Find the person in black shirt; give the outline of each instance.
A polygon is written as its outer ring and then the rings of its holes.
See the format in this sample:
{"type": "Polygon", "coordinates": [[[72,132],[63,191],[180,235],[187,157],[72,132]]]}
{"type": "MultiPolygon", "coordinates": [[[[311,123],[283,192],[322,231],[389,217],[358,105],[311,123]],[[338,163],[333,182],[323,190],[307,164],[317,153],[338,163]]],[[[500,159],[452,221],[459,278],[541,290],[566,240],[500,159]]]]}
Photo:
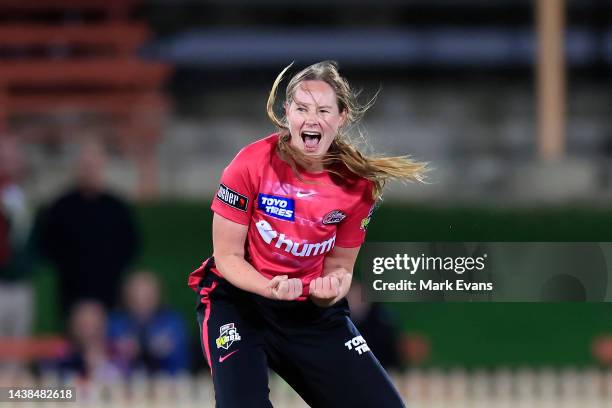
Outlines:
{"type": "Polygon", "coordinates": [[[51,204],[41,215],[39,240],[41,253],[53,264],[59,276],[61,310],[65,317],[79,299],[92,299],[100,301],[106,308],[112,308],[116,302],[122,273],[129,267],[137,252],[139,245],[139,239],[134,219],[128,206],[124,201],[107,190],[104,185],[104,171],[106,164],[106,156],[102,145],[94,141],[89,141],[82,146],[78,159],[76,170],[76,185],[51,204]]]}

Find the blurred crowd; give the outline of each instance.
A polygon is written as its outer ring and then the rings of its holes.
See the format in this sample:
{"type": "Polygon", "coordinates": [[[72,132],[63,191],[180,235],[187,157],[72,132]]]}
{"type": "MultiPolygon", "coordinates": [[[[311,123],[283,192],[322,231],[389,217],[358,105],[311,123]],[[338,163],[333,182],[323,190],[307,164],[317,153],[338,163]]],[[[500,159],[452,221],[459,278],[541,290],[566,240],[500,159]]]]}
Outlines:
{"type": "Polygon", "coordinates": [[[43,374],[53,372],[64,378],[72,377],[111,380],[140,371],[147,374],[162,373],[173,374],[189,370],[191,346],[184,321],[178,313],[163,305],[160,281],[155,272],[131,269],[140,247],[140,234],[129,204],[107,189],[104,182],[107,155],[104,146],[94,139],[83,142],[75,161],[75,176],[72,184],[58,197],[45,205],[35,214],[21,186],[26,170],[25,156],[17,138],[6,136],[0,138],[0,337],[9,350],[35,343],[31,341],[35,300],[32,275],[38,262],[48,262],[57,275],[57,298],[64,332],[60,345],[41,353],[32,350],[10,356],[3,354],[0,360],[0,373],[10,379],[29,367],[43,374]],[[28,361],[35,354],[37,361],[28,361]]]}
{"type": "MultiPolygon", "coordinates": [[[[75,159],[73,180],[63,193],[43,206],[35,213],[21,186],[27,169],[23,148],[15,137],[0,137],[0,340],[4,346],[4,353],[0,352],[0,377],[9,382],[24,371],[35,372],[42,376],[52,374],[64,381],[82,380],[112,382],[134,375],[173,375],[208,370],[200,349],[200,338],[191,335],[182,316],[163,302],[162,283],[155,271],[133,269],[133,264],[142,246],[139,228],[128,203],[105,186],[105,171],[108,159],[104,145],[95,139],[84,140],[75,159]],[[56,274],[58,291],[53,297],[58,303],[63,334],[47,348],[34,341],[33,331],[35,292],[33,285],[33,272],[40,261],[50,265],[56,274]]],[[[392,313],[382,305],[363,302],[360,282],[355,282],[348,296],[354,321],[383,365],[389,370],[399,370],[407,363],[419,364],[429,354],[426,341],[414,336],[402,337],[392,313]]]]}
{"type": "MultiPolygon", "coordinates": [[[[105,146],[95,139],[84,140],[75,158],[73,182],[59,196],[35,209],[22,188],[27,171],[26,156],[18,138],[3,135],[0,139],[0,384],[14,384],[25,373],[45,378],[52,376],[64,382],[117,383],[134,376],[179,376],[185,373],[209,373],[202,351],[199,336],[188,328],[196,322],[189,322],[169,304],[165,304],[162,277],[155,271],[134,268],[135,262],[143,245],[138,223],[128,202],[107,188],[104,175],[108,159],[105,146]],[[61,332],[45,341],[33,331],[34,321],[50,318],[44,315],[35,317],[36,290],[55,290],[51,298],[57,301],[61,332]],[[56,276],[56,289],[34,287],[34,273],[42,262],[51,266],[56,276]]],[[[363,300],[361,283],[355,279],[348,295],[352,319],[383,366],[393,372],[426,365],[431,355],[429,340],[426,335],[403,333],[392,309],[381,303],[371,303],[363,300]]],[[[612,366],[612,337],[604,335],[594,339],[591,353],[602,366],[612,366]]],[[[191,292],[185,287],[186,297],[191,292]]]]}

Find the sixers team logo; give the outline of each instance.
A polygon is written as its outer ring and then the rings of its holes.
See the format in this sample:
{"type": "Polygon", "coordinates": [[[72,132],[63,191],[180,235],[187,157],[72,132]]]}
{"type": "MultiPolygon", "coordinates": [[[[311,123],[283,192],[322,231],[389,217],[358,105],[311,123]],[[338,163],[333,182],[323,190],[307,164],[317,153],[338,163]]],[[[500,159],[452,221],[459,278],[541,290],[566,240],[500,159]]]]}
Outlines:
{"type": "Polygon", "coordinates": [[[346,214],[340,210],[333,210],[326,214],[323,218],[322,223],[325,225],[331,224],[335,224],[339,223],[346,218],[346,214]]]}
{"type": "Polygon", "coordinates": [[[285,197],[265,194],[260,193],[258,196],[258,208],[266,213],[268,215],[280,219],[293,222],[295,219],[295,204],[294,199],[285,197]]]}
{"type": "Polygon", "coordinates": [[[216,340],[216,344],[217,348],[223,348],[227,350],[235,341],[241,341],[241,336],[240,336],[234,323],[229,323],[220,327],[220,336],[216,340]]]}

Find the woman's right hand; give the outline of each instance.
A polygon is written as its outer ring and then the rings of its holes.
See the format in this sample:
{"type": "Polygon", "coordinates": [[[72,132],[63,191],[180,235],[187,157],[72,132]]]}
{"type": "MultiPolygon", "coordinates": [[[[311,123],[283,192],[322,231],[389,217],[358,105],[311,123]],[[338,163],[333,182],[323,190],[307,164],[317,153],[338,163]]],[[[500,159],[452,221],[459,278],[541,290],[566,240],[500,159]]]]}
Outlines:
{"type": "Polygon", "coordinates": [[[301,279],[293,278],[289,279],[287,275],[279,275],[281,276],[276,276],[270,280],[268,284],[269,294],[269,298],[277,300],[294,300],[301,296],[303,288],[301,279]]]}

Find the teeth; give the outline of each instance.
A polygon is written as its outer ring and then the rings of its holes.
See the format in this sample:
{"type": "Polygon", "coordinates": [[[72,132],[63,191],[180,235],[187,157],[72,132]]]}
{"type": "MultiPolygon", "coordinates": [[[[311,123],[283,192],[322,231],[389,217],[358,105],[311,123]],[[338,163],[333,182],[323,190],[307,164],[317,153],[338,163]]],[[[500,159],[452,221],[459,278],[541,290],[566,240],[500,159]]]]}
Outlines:
{"type": "Polygon", "coordinates": [[[303,132],[301,133],[305,136],[320,137],[321,135],[320,133],[316,132],[303,132]]]}

